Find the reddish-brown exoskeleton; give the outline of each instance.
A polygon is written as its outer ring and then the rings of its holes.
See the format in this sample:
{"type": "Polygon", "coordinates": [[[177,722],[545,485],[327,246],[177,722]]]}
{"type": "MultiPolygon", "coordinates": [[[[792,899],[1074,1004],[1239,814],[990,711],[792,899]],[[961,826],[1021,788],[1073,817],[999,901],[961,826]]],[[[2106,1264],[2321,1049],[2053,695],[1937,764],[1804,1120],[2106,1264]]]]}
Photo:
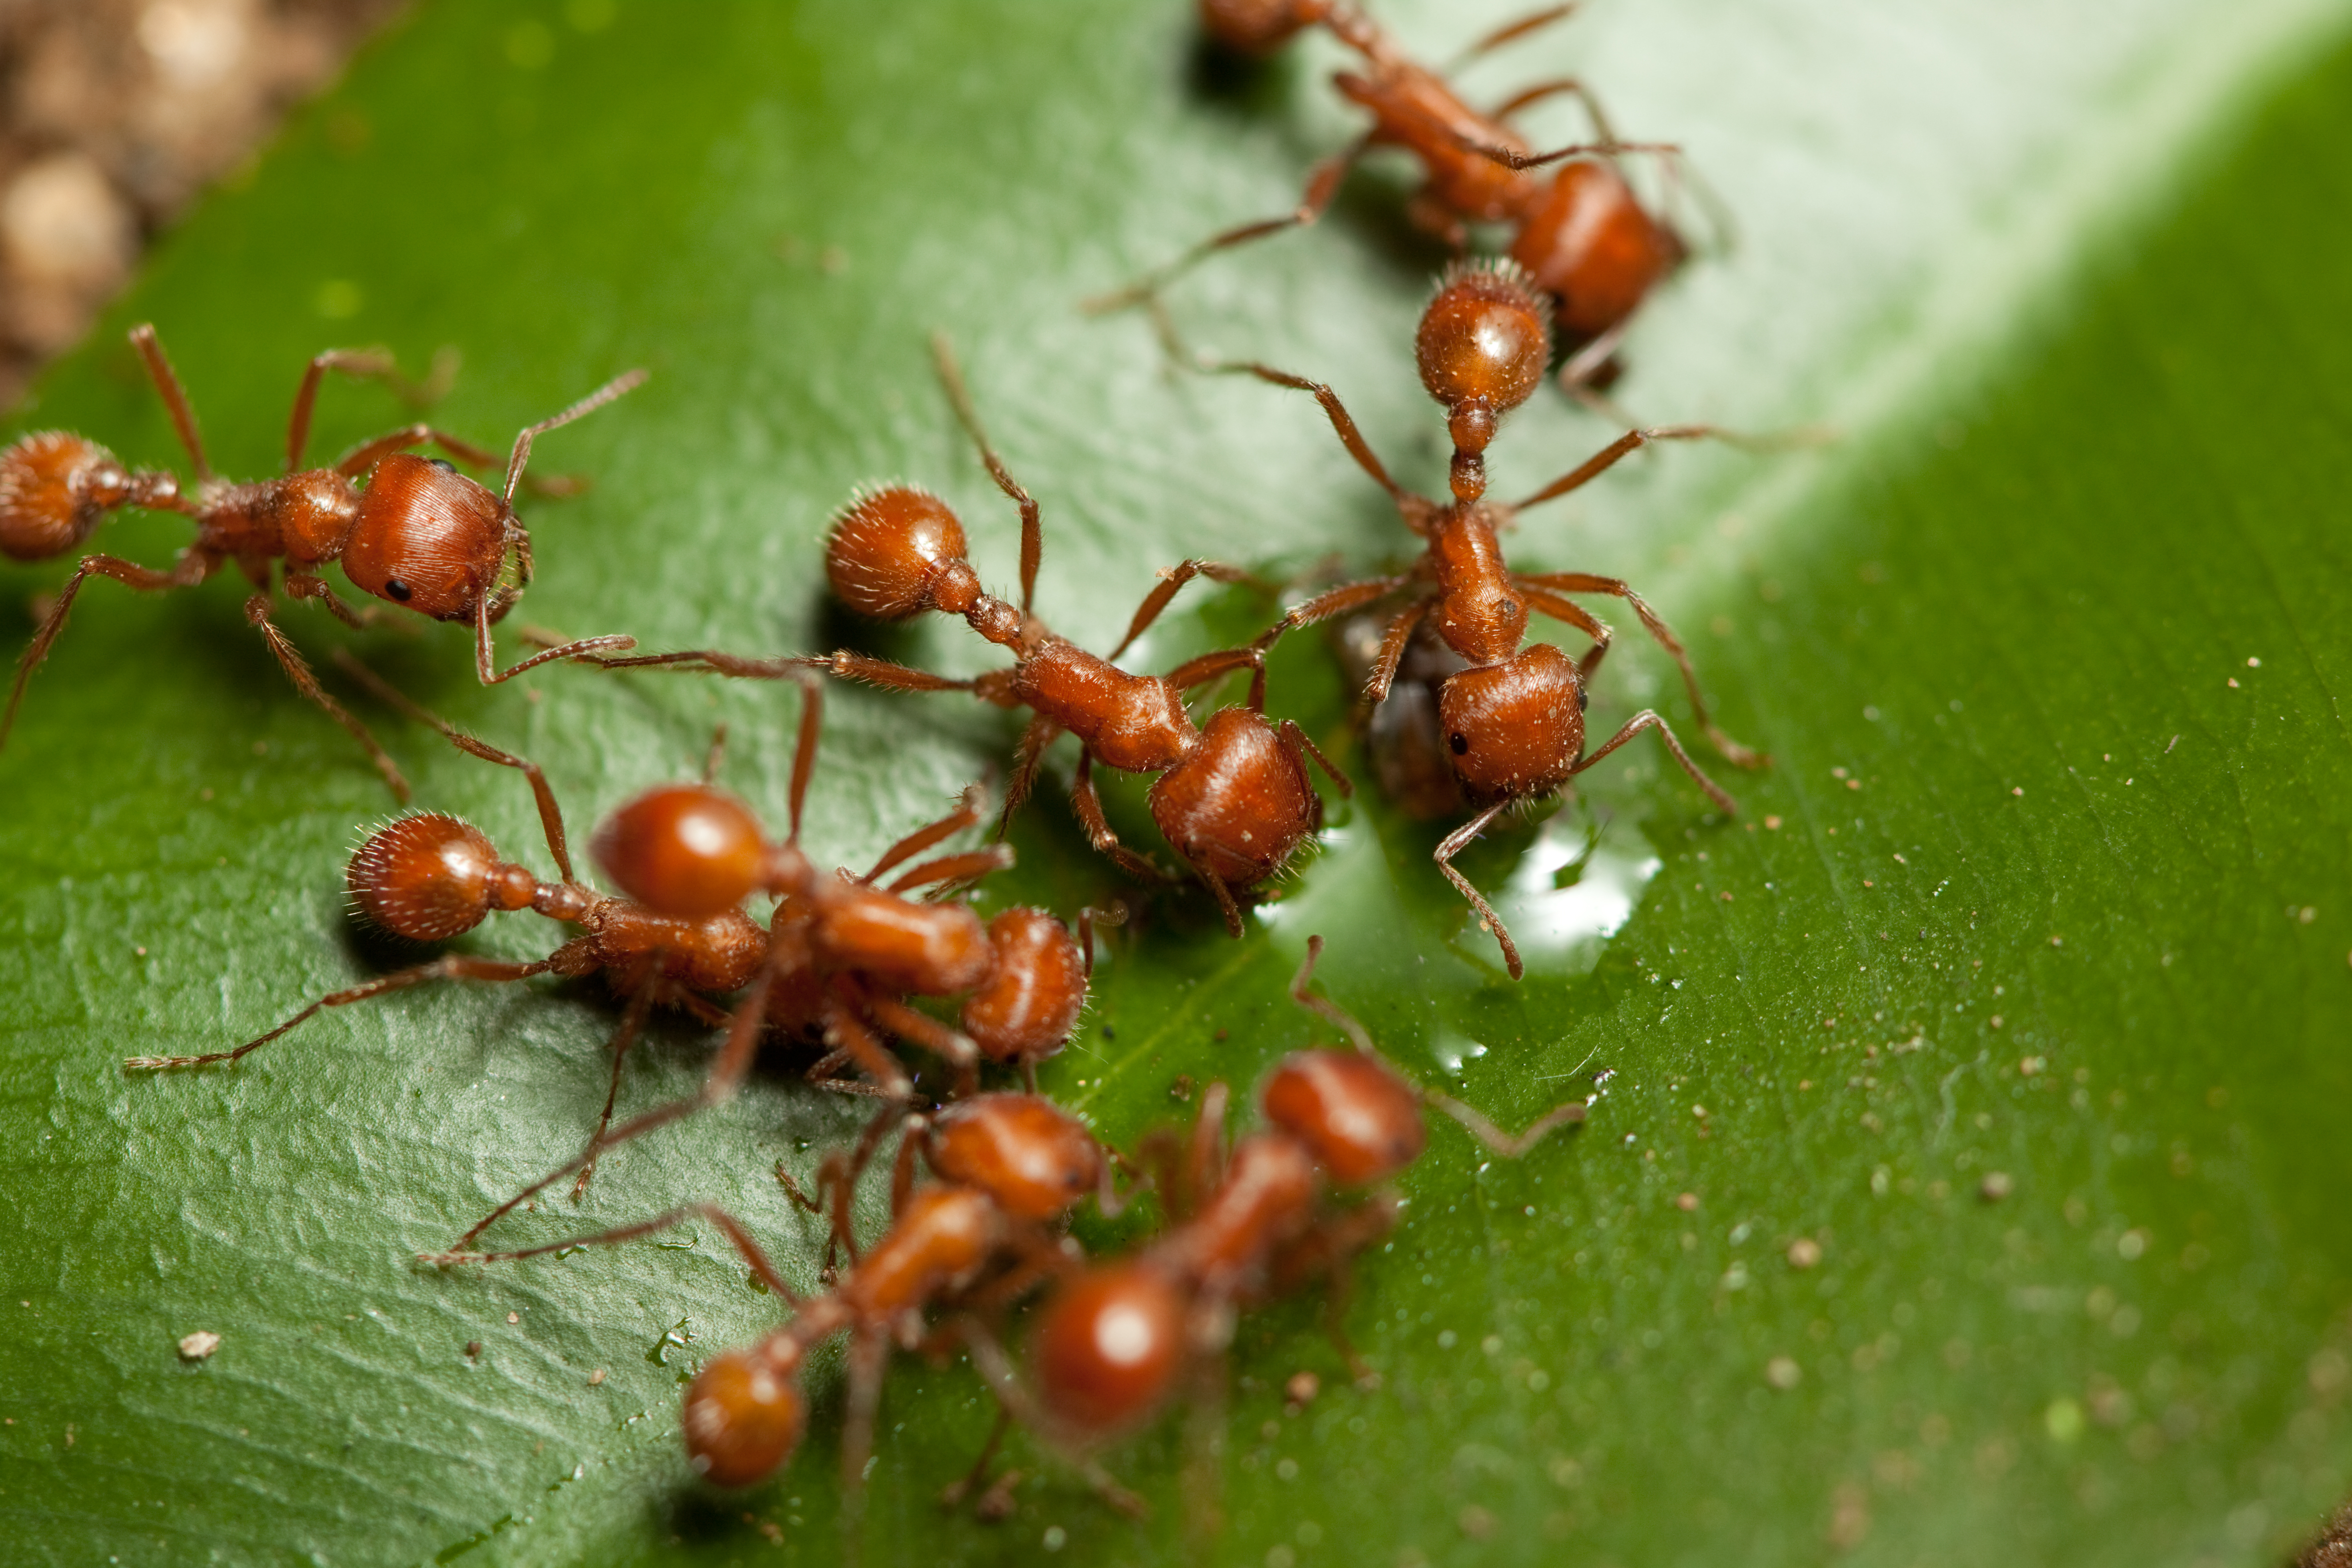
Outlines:
{"type": "MultiPolygon", "coordinates": [[[[1328,208],[1351,165],[1373,147],[1402,148],[1422,164],[1424,183],[1407,206],[1411,222],[1457,250],[1466,247],[1470,224],[1506,224],[1513,231],[1509,253],[1552,299],[1559,338],[1573,353],[1560,373],[1563,386],[1581,395],[1607,363],[1628,321],[1651,289],[1684,260],[1688,248],[1671,224],[1644,207],[1617,165],[1626,153],[1655,153],[1679,177],[1678,148],[1622,142],[1585,85],[1571,78],[1538,82],[1489,112],[1471,108],[1440,74],[1411,60],[1388,32],[1347,0],[1199,0],[1202,27],[1219,45],[1247,56],[1269,53],[1308,27],[1321,26],[1362,58],[1364,71],[1342,71],[1333,79],[1340,93],[1370,113],[1374,123],[1355,143],[1317,166],[1294,213],[1223,231],[1133,286],[1094,303],[1106,309],[1150,300],[1173,276],[1213,252],[1315,222],[1328,208]],[[1513,115],[1542,100],[1564,95],[1578,99],[1593,122],[1597,141],[1538,153],[1509,124],[1513,115]],[[1562,166],[1547,180],[1532,172],[1555,162],[1562,166]]],[[[1472,47],[1475,56],[1568,16],[1574,6],[1558,5],[1501,28],[1472,47]]]]}
{"type": "Polygon", "coordinates": [[[803,703],[790,792],[790,836],[772,844],[747,805],[709,784],[657,786],[623,805],[602,824],[591,846],[601,868],[632,900],[676,921],[698,921],[737,907],[757,891],[778,898],[763,962],[728,1023],[728,1037],[698,1093],[637,1115],[494,1211],[456,1244],[460,1251],[510,1209],[614,1146],[732,1097],[750,1069],[760,1037],[769,1027],[821,1037],[829,1048],[809,1072],[823,1087],[907,1105],[916,1085],[883,1037],[918,1044],[948,1062],[961,1095],[975,1091],[982,1060],[1017,1067],[1034,1082],[1034,1064],[1061,1049],[1083,1008],[1092,962],[1091,912],[1081,917],[1079,939],[1042,910],[1011,909],[986,922],[963,903],[918,901],[905,895],[926,887],[953,886],[1010,865],[1013,852],[1003,844],[930,858],[877,887],[883,875],[982,819],[978,792],[970,791],[953,813],[900,839],[862,877],[821,870],[799,845],[803,814],[822,723],[821,686],[802,673],[803,703]],[[959,1029],[909,1005],[908,997],[961,997],[959,1029]]]}
{"type": "Polygon", "coordinates": [[[285,474],[243,485],[220,479],[207,463],[191,405],[149,324],[131,332],[194,466],[196,489],[191,498],[170,472],[129,471],[104,447],[68,432],[37,432],[0,451],[0,552],[18,560],[46,559],[79,547],[111,510],[126,506],[178,511],[195,521],[197,535],[170,569],[159,571],[105,553],[83,557],[21,658],[0,731],[4,746],[31,675],[58,638],[83,582],[98,574],[146,593],[194,586],[233,562],[256,587],[244,610],[296,687],[355,736],[401,800],[410,794],[398,768],[361,721],[327,695],[297,649],[269,616],[273,568],[282,563],[283,588],[293,600],[318,599],[349,626],[367,624],[318,574],[332,560],[362,592],[436,620],[473,624],[478,679],[493,685],[551,659],[635,646],[627,636],[597,637],[546,649],[503,670],[497,669],[490,631],[532,578],[531,540],[511,505],[537,437],[609,403],[644,382],[646,372],[630,371],[555,416],[520,431],[509,454],[503,491],[492,491],[443,462],[405,450],[430,442],[467,465],[491,466],[496,456],[426,425],[414,425],[362,444],[331,468],[302,468],[316,391],[326,371],[386,376],[392,366],[383,354],[333,351],[314,357],[306,371],[289,418],[285,474]],[[504,581],[511,554],[515,580],[504,581]]]}
{"type": "MultiPolygon", "coordinates": [[[[424,1261],[454,1264],[520,1259],[575,1246],[631,1240],[698,1214],[720,1226],[772,1290],[795,1308],[792,1320],[747,1348],[720,1352],[696,1373],[684,1396],[682,1428],[689,1459],[698,1472],[721,1487],[745,1487],[767,1479],[792,1456],[805,1427],[806,1404],[797,1384],[808,1353],[839,1332],[849,1334],[847,1414],[842,1456],[844,1486],[855,1498],[870,1455],[882,1373],[892,1349],[944,1348],[959,1338],[993,1340],[981,1319],[1074,1263],[1076,1250],[1051,1228],[1090,1192],[1112,1207],[1108,1162],[1091,1134],[1076,1120],[1034,1094],[990,1094],[959,1101],[929,1117],[908,1117],[892,1183],[890,1230],[861,1253],[851,1241],[851,1264],[826,1294],[803,1300],[790,1289],[741,1224],[715,1206],[697,1205],[598,1236],[509,1252],[428,1255],[424,1261]],[[912,1161],[918,1148],[939,1180],[915,1184],[912,1161]],[[924,1313],[944,1307],[956,1316],[936,1334],[928,1328],[924,1313]]],[[[1101,1477],[1108,1496],[1124,1497],[1101,1477]]]]}
{"type": "Polygon", "coordinates": [[[989,1345],[974,1341],[972,1353],[1006,1404],[1062,1446],[1085,1448],[1140,1424],[1164,1405],[1189,1371],[1214,1373],[1239,1310],[1296,1289],[1318,1273],[1334,1279],[1329,1329],[1354,1373],[1369,1376],[1338,1327],[1349,1258],[1392,1226],[1399,1203],[1384,1184],[1416,1160],[1426,1142],[1422,1105],[1444,1110],[1499,1157],[1519,1158],[1556,1127],[1583,1120],[1584,1101],[1556,1107],[1515,1138],[1452,1097],[1413,1088],[1380,1057],[1360,1023],[1307,988],[1323,943],[1314,937],[1291,988],[1293,999],[1344,1029],[1354,1048],[1303,1050],[1284,1058],[1260,1089],[1259,1104],[1268,1125],[1225,1149],[1222,1121],[1228,1096],[1223,1084],[1210,1085],[1186,1145],[1161,1185],[1173,1225],[1126,1260],[1097,1264],[1066,1280],[1045,1308],[1033,1335],[1034,1399],[989,1345]],[[1329,1188],[1372,1189],[1371,1197],[1352,1208],[1333,1205],[1329,1188]]]}
{"type": "Polygon", "coordinates": [[[1446,411],[1453,448],[1450,501],[1443,504],[1406,490],[1391,478],[1330,387],[1257,363],[1225,366],[1315,396],[1354,459],[1393,500],[1405,524],[1425,542],[1421,559],[1406,573],[1338,586],[1294,608],[1259,640],[1262,647],[1289,630],[1347,614],[1395,594],[1411,595],[1386,629],[1365,697],[1380,703],[1423,619],[1465,667],[1444,678],[1438,690],[1438,724],[1463,793],[1479,810],[1435,850],[1436,864],[1496,935],[1514,979],[1524,971],[1515,942],[1486,899],[1452,866],[1452,858],[1513,804],[1551,794],[1646,729],[1654,729],[1672,757],[1727,814],[1738,809],[1729,796],[1695,765],[1659,714],[1643,710],[1596,749],[1586,751],[1587,684],[1612,643],[1611,629],[1565,595],[1593,593],[1622,598],[1680,668],[1697,721],[1719,752],[1738,766],[1759,766],[1768,759],[1734,741],[1710,720],[1685,651],[1665,622],[1622,580],[1581,573],[1520,574],[1507,567],[1497,535],[1525,509],[1573,491],[1649,442],[1714,435],[1710,426],[1633,429],[1552,483],[1509,506],[1486,499],[1485,452],[1502,419],[1538,385],[1550,351],[1547,309],[1522,272],[1508,262],[1457,267],[1450,271],[1421,321],[1416,354],[1425,389],[1446,411]],[[1570,623],[1594,640],[1580,661],[1550,644],[1524,645],[1531,610],[1570,623]]]}
{"type": "Polygon", "coordinates": [[[609,666],[690,665],[733,676],[771,677],[810,667],[900,690],[966,690],[1000,706],[1032,710],[1006,798],[1005,818],[1027,797],[1046,746],[1066,731],[1081,742],[1072,801],[1093,846],[1131,874],[1156,879],[1163,873],[1119,842],[1092,783],[1092,764],[1155,776],[1148,799],[1154,820],[1181,859],[1214,893],[1233,935],[1244,930],[1236,895],[1280,871],[1321,823],[1322,805],[1307,776],[1309,758],[1345,793],[1351,787],[1294,721],[1265,718],[1264,654],[1254,647],[1204,654],[1163,677],[1132,675],[1112,662],[1152,625],[1182,585],[1196,576],[1239,580],[1233,569],[1194,559],[1179,563],[1146,598],[1109,657],[1094,656],[1047,628],[1030,610],[1042,550],[1040,510],[991,447],[944,341],[934,341],[940,375],[992,477],[1022,512],[1022,596],[1018,607],[985,594],[967,557],[962,524],[942,500],[915,486],[892,485],[858,494],[835,521],[827,551],[827,575],[837,596],[862,615],[894,622],[933,611],[960,616],[983,637],[1017,656],[1013,667],[960,681],[850,651],[817,658],[757,660],[706,650],[607,660],[609,666]],[[1244,705],[1222,709],[1197,726],[1184,706],[1184,692],[1244,668],[1254,676],[1244,705]]]}

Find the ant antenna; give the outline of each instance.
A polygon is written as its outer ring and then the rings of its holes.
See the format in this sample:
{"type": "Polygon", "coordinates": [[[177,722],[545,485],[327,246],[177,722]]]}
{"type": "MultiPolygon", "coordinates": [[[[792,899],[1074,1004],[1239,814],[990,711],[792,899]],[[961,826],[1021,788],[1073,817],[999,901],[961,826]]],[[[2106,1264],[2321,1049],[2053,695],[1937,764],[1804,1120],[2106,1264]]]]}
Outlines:
{"type": "Polygon", "coordinates": [[[707,752],[700,782],[706,786],[712,785],[723,762],[728,740],[728,727],[723,721],[715,726],[710,744],[707,752]]]}
{"type": "Polygon", "coordinates": [[[536,437],[574,421],[635,389],[648,379],[649,372],[642,367],[623,374],[562,411],[520,432],[512,448],[502,496],[508,506],[511,505],[536,437]]]}
{"type": "Polygon", "coordinates": [[[789,844],[797,847],[801,836],[804,805],[821,731],[823,702],[822,685],[812,676],[797,672],[791,677],[801,688],[803,700],[789,794],[789,844]]]}
{"type": "Polygon", "coordinates": [[[977,446],[984,464],[1003,492],[1018,505],[1022,519],[1021,573],[1022,593],[1020,607],[1024,621],[1029,617],[1042,554],[1042,529],[1039,505],[1012,475],[994,450],[980,421],[950,340],[943,331],[935,331],[930,339],[935,365],[957,416],[977,446]]]}
{"type": "Polygon", "coordinates": [[[1351,1015],[1326,997],[1314,994],[1308,990],[1314,970],[1325,945],[1319,934],[1307,937],[1307,955],[1290,986],[1290,995],[1298,1005],[1338,1026],[1346,1034],[1359,1051],[1368,1056],[1377,1057],[1378,1053],[1367,1029],[1351,1015]]]}

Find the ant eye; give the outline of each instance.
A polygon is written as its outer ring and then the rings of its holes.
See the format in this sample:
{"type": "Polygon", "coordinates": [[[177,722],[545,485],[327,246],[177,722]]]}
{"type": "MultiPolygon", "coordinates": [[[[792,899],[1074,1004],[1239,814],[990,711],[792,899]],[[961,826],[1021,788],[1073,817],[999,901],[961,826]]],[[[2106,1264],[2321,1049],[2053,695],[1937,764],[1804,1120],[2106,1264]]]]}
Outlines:
{"type": "Polygon", "coordinates": [[[1459,732],[1454,732],[1449,736],[1449,745],[1452,752],[1457,756],[1466,754],[1469,749],[1469,743],[1465,735],[1459,732]]]}
{"type": "Polygon", "coordinates": [[[388,578],[383,584],[383,592],[388,597],[402,603],[408,603],[413,595],[413,588],[404,581],[397,578],[388,578]]]}
{"type": "Polygon", "coordinates": [[[427,459],[433,466],[446,472],[455,473],[456,469],[453,463],[444,458],[436,458],[427,459]]]}
{"type": "Polygon", "coordinates": [[[1580,712],[1589,710],[1590,690],[1580,687],[1578,693],[1578,700],[1580,712]]]}

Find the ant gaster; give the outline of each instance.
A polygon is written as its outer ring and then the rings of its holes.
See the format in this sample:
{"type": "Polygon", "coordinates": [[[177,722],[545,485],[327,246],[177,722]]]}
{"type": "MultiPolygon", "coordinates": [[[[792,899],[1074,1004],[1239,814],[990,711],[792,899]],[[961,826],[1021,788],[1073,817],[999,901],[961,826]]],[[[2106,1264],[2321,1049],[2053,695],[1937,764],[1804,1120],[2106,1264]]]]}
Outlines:
{"type": "Polygon", "coordinates": [[[1436,865],[1495,932],[1514,979],[1524,972],[1515,942],[1487,901],[1451,864],[1453,858],[1513,803],[1552,793],[1646,729],[1654,729],[1673,758],[1727,815],[1737,805],[1692,762],[1661,716],[1645,709],[1589,753],[1584,722],[1589,682],[1612,642],[1610,628],[1564,595],[1594,593],[1621,597],[1680,668],[1696,719],[1718,752],[1738,766],[1758,767],[1769,759],[1733,740],[1711,721],[1684,647],[1651,606],[1622,580],[1580,573],[1518,574],[1508,569],[1496,534],[1526,509],[1575,490],[1647,443],[1717,434],[1698,425],[1630,431],[1555,481],[1513,505],[1486,500],[1485,455],[1503,416],[1526,400],[1541,380],[1551,345],[1544,304],[1518,268],[1506,261],[1453,268],[1423,315],[1415,351],[1423,386],[1445,410],[1453,447],[1448,504],[1409,492],[1392,479],[1330,387],[1260,364],[1223,366],[1315,395],[1354,460],[1392,498],[1405,524],[1426,542],[1422,558],[1405,574],[1337,586],[1296,607],[1258,640],[1265,647],[1286,631],[1335,617],[1401,592],[1412,596],[1388,626],[1365,697],[1375,705],[1386,696],[1414,633],[1425,619],[1465,665],[1439,686],[1438,719],[1457,781],[1479,811],[1435,849],[1436,865]],[[1594,640],[1580,662],[1546,642],[1522,647],[1531,610],[1571,624],[1594,640]]]}
{"type": "Polygon", "coordinates": [[[888,621],[933,611],[961,616],[982,637],[1016,655],[1013,666],[960,681],[854,652],[763,662],[705,650],[604,661],[614,667],[688,663],[728,675],[770,677],[811,667],[899,690],[966,690],[1002,707],[1032,709],[1004,807],[1007,821],[1030,791],[1046,747],[1066,730],[1081,742],[1071,799],[1092,844],[1132,875],[1156,879],[1163,873],[1121,843],[1107,819],[1091,777],[1095,762],[1122,772],[1156,774],[1148,799],[1155,823],[1186,865],[1213,890],[1233,935],[1243,930],[1236,895],[1279,871],[1320,825],[1323,806],[1307,774],[1310,758],[1347,794],[1351,787],[1292,720],[1275,723],[1264,716],[1264,654],[1251,647],[1201,655],[1163,677],[1131,675],[1112,662],[1152,625],[1183,584],[1197,575],[1237,582],[1234,569],[1193,559],[1181,563],[1143,600],[1120,644],[1107,658],[1091,654],[1048,629],[1030,610],[1042,550],[1041,510],[991,447],[946,342],[934,340],[937,364],[952,403],[997,485],[1021,510],[1021,600],[1018,607],[984,593],[968,559],[962,524],[943,500],[912,485],[893,485],[858,494],[836,520],[827,548],[827,576],[837,596],[858,613],[888,621]],[[1197,726],[1184,707],[1184,692],[1243,668],[1254,672],[1245,705],[1223,709],[1197,726]]]}
{"type": "MultiPolygon", "coordinates": [[[[1466,247],[1471,224],[1506,224],[1513,229],[1509,253],[1552,299],[1559,338],[1577,351],[1560,372],[1563,387],[1593,400],[1584,388],[1600,378],[1629,320],[1650,290],[1685,258],[1687,247],[1670,224],[1646,210],[1615,165],[1619,154],[1660,153],[1676,169],[1677,147],[1621,142],[1589,89],[1574,78],[1544,81],[1523,90],[1490,113],[1470,108],[1441,75],[1410,59],[1389,33],[1347,0],[1199,0],[1202,27],[1219,45],[1244,55],[1268,54],[1307,27],[1321,26],[1362,58],[1366,72],[1341,71],[1333,79],[1340,93],[1372,114],[1373,126],[1346,150],[1317,165],[1295,213],[1221,232],[1133,286],[1093,303],[1104,310],[1150,300],[1171,278],[1212,253],[1317,221],[1332,203],[1349,169],[1372,147],[1400,147],[1421,163],[1424,182],[1407,207],[1411,222],[1459,251],[1466,247]],[[1511,116],[1545,98],[1576,97],[1593,122],[1598,141],[1538,153],[1508,125],[1511,116]],[[1548,183],[1529,171],[1556,162],[1562,165],[1548,183]]],[[[1575,7],[1563,4],[1533,14],[1485,37],[1465,57],[1485,53],[1568,16],[1575,7]]]]}
{"type": "Polygon", "coordinates": [[[310,362],[289,416],[284,475],[242,485],[220,479],[207,462],[191,405],[150,324],[130,332],[195,470],[193,498],[169,472],[129,471],[104,447],[68,432],[37,432],[0,451],[0,551],[19,561],[47,558],[78,547],[110,511],[125,505],[178,511],[195,521],[197,537],[162,572],[108,554],[83,557],[22,656],[0,729],[3,746],[32,674],[58,637],[83,582],[98,574],[145,593],[195,586],[232,562],[256,587],[244,610],[295,686],[355,736],[400,800],[410,793],[395,764],[360,721],[329,697],[269,613],[273,563],[280,562],[289,597],[318,600],[352,626],[367,625],[318,574],[328,562],[341,560],[346,577],[362,591],[434,619],[474,625],[478,679],[493,685],[551,659],[635,646],[627,636],[597,637],[547,649],[499,671],[489,628],[505,616],[532,577],[531,540],[511,506],[536,437],[579,418],[641,384],[647,373],[632,370],[515,438],[502,491],[492,491],[443,462],[405,450],[430,442],[468,465],[491,466],[495,456],[429,426],[415,424],[359,446],[332,468],[301,468],[317,389],[326,371],[383,377],[393,369],[383,354],[331,350],[310,362]],[[510,553],[517,581],[501,583],[510,553]]]}

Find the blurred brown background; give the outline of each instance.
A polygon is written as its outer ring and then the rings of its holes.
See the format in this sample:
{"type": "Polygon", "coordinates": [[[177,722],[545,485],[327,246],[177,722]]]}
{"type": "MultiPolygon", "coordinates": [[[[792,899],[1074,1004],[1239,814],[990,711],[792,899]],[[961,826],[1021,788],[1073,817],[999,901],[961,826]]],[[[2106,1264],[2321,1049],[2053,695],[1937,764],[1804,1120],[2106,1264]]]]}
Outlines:
{"type": "Polygon", "coordinates": [[[404,0],[0,0],[0,410],[14,404],[40,363],[80,339],[97,312],[128,279],[142,249],[206,184],[233,170],[268,138],[286,107],[327,85],[359,42],[401,6],[404,0]]]}

